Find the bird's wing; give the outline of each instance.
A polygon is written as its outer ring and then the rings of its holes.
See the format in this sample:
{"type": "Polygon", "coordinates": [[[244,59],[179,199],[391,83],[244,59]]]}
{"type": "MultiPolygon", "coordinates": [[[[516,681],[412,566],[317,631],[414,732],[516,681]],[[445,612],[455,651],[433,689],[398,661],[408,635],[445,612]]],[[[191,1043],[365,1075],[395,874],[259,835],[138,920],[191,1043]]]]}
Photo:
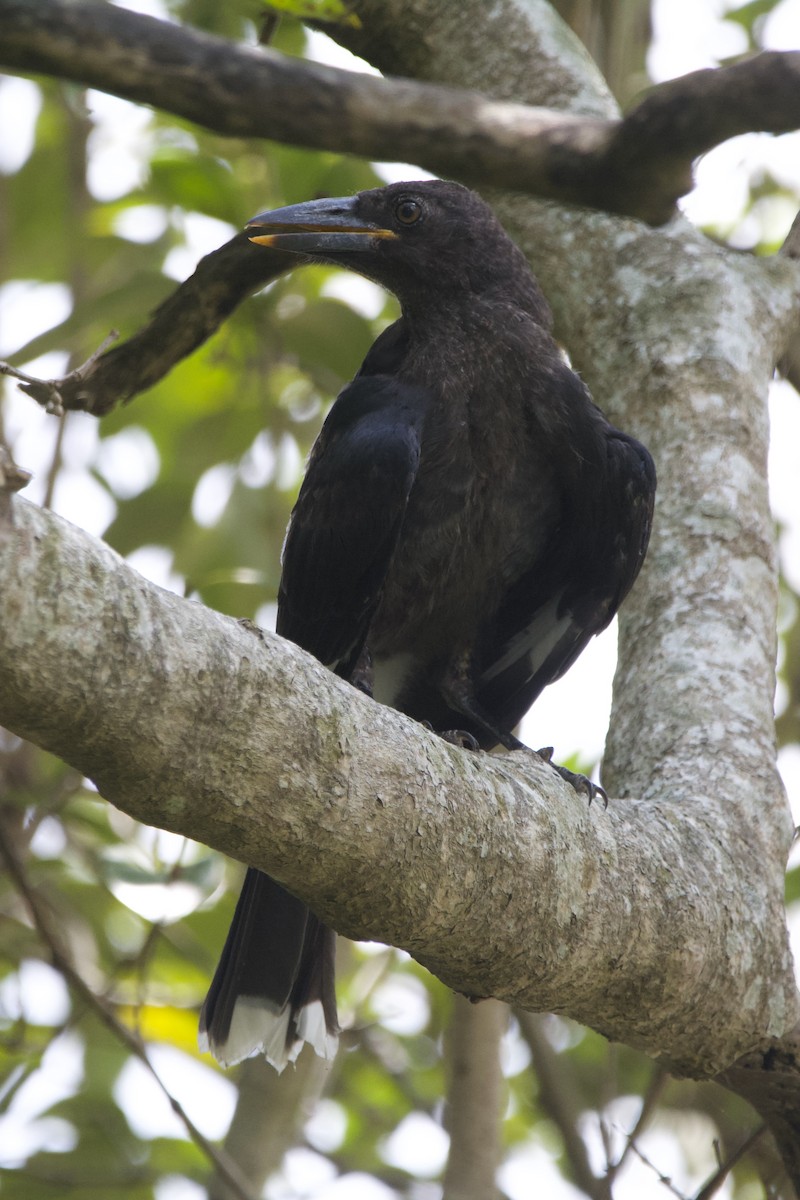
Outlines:
{"type": "Polygon", "coordinates": [[[419,461],[421,430],[428,404],[428,393],[385,374],[358,376],[338,397],[312,450],[307,472],[290,522],[284,547],[277,622],[278,632],[310,652],[331,669],[347,675],[359,655],[395,547],[419,461]]]}
{"type": "Polygon", "coordinates": [[[546,685],[563,676],[593,637],[608,625],[633,584],[643,562],[651,530],[656,481],[654,464],[646,448],[633,438],[612,428],[593,405],[587,443],[576,445],[572,472],[581,477],[569,479],[562,501],[562,517],[543,554],[509,589],[489,629],[478,672],[477,693],[479,703],[494,719],[498,727],[509,730],[515,726],[546,685]]]}

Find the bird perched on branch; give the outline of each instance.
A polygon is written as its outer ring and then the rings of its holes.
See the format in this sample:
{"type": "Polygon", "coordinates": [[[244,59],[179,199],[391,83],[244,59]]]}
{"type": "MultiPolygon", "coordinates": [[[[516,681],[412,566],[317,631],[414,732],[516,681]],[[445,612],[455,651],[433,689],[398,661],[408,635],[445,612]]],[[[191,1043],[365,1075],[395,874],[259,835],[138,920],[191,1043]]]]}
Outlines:
{"type": "MultiPolygon", "coordinates": [[[[481,198],[458,184],[434,181],[396,184],[346,198],[316,200],[261,214],[248,223],[252,242],[351,268],[395,293],[403,315],[375,341],[354,380],[339,394],[315,444],[286,536],[276,629],[340,675],[370,689],[376,699],[483,748],[521,746],[512,730],[545,686],[565,673],[593,636],[608,625],[638,574],[648,544],[655,488],[655,468],[645,447],[609,424],[551,339],[549,307],[523,255],[481,198]]],[[[260,1050],[280,1070],[307,1041],[324,1057],[335,1053],[334,933],[265,874],[249,869],[223,953],[201,1015],[201,1042],[226,1064],[260,1050]]],[[[556,766],[569,781],[593,794],[593,784],[556,766]]]]}

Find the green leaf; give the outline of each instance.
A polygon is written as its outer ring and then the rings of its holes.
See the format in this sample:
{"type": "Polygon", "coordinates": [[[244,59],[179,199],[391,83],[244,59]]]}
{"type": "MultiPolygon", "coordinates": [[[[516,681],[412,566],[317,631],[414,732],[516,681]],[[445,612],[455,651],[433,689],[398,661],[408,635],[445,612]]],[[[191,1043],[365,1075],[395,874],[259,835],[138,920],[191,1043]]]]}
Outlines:
{"type": "Polygon", "coordinates": [[[348,26],[354,28],[361,28],[361,22],[358,16],[350,11],[349,5],[342,0],[263,0],[264,5],[269,9],[290,15],[300,20],[308,20],[348,26]]]}

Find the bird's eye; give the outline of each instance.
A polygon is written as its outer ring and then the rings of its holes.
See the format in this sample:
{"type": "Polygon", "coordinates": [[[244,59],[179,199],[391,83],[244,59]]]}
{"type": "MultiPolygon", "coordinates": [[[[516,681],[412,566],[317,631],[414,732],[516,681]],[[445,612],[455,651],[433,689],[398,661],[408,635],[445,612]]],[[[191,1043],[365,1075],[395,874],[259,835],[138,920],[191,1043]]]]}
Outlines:
{"type": "Polygon", "coordinates": [[[422,216],[422,205],[415,200],[408,198],[402,198],[395,204],[395,214],[398,220],[401,224],[408,225],[414,224],[422,216]]]}

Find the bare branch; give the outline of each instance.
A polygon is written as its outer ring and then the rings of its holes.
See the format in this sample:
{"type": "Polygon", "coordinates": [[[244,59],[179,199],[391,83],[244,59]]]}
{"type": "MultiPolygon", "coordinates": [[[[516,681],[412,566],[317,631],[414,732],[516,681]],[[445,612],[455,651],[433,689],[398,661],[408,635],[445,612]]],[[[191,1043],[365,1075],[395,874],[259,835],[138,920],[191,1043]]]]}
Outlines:
{"type": "Polygon", "coordinates": [[[699,154],[735,134],[757,129],[778,133],[800,127],[800,54],[768,53],[724,69],[698,72],[655,88],[623,121],[608,121],[499,102],[469,91],[396,79],[382,79],[287,58],[267,49],[246,47],[109,5],[67,0],[0,0],[0,64],[10,69],[55,75],[163,109],[226,135],[257,137],[373,158],[399,157],[443,175],[632,215],[658,225],[671,217],[676,199],[691,187],[691,162],[699,154]]]}
{"type": "Polygon", "coordinates": [[[11,498],[12,494],[24,488],[31,479],[30,473],[20,468],[14,463],[8,449],[0,442],[0,540],[7,536],[7,528],[10,523],[11,513],[11,498]]]}
{"type": "Polygon", "coordinates": [[[694,1200],[710,1200],[720,1189],[730,1173],[741,1159],[767,1134],[767,1125],[762,1125],[741,1143],[741,1144],[725,1161],[720,1163],[719,1167],[697,1193],[694,1200]]]}
{"type": "Polygon", "coordinates": [[[762,1050],[745,1055],[718,1076],[718,1082],[746,1099],[766,1122],[774,1136],[785,1167],[796,1189],[800,1195],[800,1025],[794,1030],[762,1050]]]}
{"type": "Polygon", "coordinates": [[[569,1073],[552,1048],[543,1027],[543,1017],[517,1009],[515,1014],[519,1023],[521,1032],[530,1049],[539,1091],[539,1102],[546,1114],[559,1130],[574,1181],[583,1192],[594,1200],[611,1200],[610,1179],[597,1177],[592,1171],[586,1146],[578,1128],[578,1119],[585,1107],[570,1080],[569,1073]]]}
{"type": "Polygon", "coordinates": [[[500,1043],[508,1022],[508,1007],[490,999],[474,1005],[465,997],[457,995],[454,999],[446,1043],[448,1086],[444,1124],[450,1136],[450,1146],[443,1184],[443,1200],[497,1200],[498,1194],[495,1177],[500,1158],[500,1118],[503,1081],[500,1064],[500,1043]]]}
{"type": "MultiPolygon", "coordinates": [[[[241,1064],[237,1076],[238,1096],[234,1115],[224,1143],[224,1150],[227,1157],[238,1165],[254,1195],[261,1196],[268,1177],[279,1169],[286,1151],[296,1144],[299,1127],[308,1116],[326,1081],[330,1065],[306,1049],[292,1069],[279,1075],[263,1057],[254,1057],[241,1064]]],[[[208,1184],[208,1200],[237,1200],[236,1195],[221,1173],[217,1172],[208,1184]]]]}
{"type": "Polygon", "coordinates": [[[74,993],[145,1068],[167,1100],[172,1110],[183,1125],[190,1139],[204,1155],[228,1188],[227,1200],[254,1200],[254,1195],[247,1186],[235,1162],[223,1151],[214,1146],[196,1126],[182,1105],[169,1091],[151,1063],[144,1046],[136,1034],[118,1020],[111,1006],[91,989],[74,965],[49,912],[28,879],[26,870],[10,838],[0,822],[0,856],[24,903],[39,936],[49,952],[51,961],[74,993]]]}
{"type": "Polygon", "coordinates": [[[159,381],[179,361],[191,353],[213,334],[239,303],[292,265],[291,257],[280,252],[253,247],[245,234],[240,234],[201,259],[194,273],[161,303],[145,326],[125,342],[105,351],[106,342],[83,364],[61,379],[41,380],[28,376],[8,364],[0,364],[0,372],[20,379],[22,388],[49,411],[78,410],[101,416],[159,381]]]}
{"type": "Polygon", "coordinates": [[[606,1177],[610,1186],[618,1175],[628,1156],[640,1135],[644,1132],[660,1101],[663,1092],[670,1078],[668,1072],[662,1068],[657,1067],[643,1097],[642,1107],[635,1124],[627,1137],[625,1145],[616,1161],[610,1164],[606,1177]]]}

